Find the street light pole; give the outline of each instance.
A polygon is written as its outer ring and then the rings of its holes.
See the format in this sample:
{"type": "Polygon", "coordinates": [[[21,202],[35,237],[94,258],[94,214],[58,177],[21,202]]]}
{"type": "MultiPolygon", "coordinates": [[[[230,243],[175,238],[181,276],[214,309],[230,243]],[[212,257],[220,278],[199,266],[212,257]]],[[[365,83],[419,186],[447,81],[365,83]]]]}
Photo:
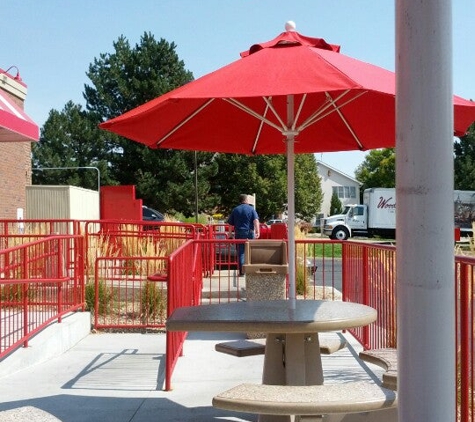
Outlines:
{"type": "Polygon", "coordinates": [[[195,220],[197,224],[198,222],[198,177],[197,158],[197,153],[198,152],[194,151],[194,162],[195,190],[195,220]]]}

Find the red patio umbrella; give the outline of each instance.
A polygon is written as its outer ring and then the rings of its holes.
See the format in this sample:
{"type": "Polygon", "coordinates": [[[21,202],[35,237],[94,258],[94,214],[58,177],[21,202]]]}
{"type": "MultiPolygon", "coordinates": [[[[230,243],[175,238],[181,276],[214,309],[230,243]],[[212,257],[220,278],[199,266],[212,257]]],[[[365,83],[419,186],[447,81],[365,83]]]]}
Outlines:
{"type": "MultiPolygon", "coordinates": [[[[395,76],[393,72],[340,54],[340,47],[329,44],[322,39],[303,36],[294,30],[292,25],[286,25],[287,30],[269,42],[254,45],[234,62],[104,123],[99,127],[154,148],[159,148],[249,154],[287,154],[288,170],[288,197],[289,227],[294,228],[294,153],[309,153],[352,150],[365,150],[395,146],[395,76]]],[[[454,135],[462,135],[475,119],[475,103],[454,96],[454,135]]],[[[295,249],[293,228],[289,232],[289,298],[295,298],[295,249]]]]}

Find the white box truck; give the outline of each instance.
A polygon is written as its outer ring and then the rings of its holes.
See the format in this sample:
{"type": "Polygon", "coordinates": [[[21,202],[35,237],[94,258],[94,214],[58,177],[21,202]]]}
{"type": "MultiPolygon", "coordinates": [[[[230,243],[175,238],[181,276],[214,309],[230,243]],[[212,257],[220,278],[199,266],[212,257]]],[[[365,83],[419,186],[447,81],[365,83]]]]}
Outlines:
{"type": "MultiPolygon", "coordinates": [[[[363,204],[346,205],[342,214],[330,216],[324,219],[322,223],[323,227],[323,234],[328,236],[332,239],[341,240],[345,240],[350,237],[357,236],[366,236],[371,237],[375,235],[390,238],[395,238],[396,220],[396,192],[395,188],[373,188],[364,190],[363,197],[363,204]]],[[[468,191],[454,190],[454,223],[456,227],[460,228],[460,232],[465,235],[472,235],[472,221],[475,221],[475,191],[468,191]]]]}

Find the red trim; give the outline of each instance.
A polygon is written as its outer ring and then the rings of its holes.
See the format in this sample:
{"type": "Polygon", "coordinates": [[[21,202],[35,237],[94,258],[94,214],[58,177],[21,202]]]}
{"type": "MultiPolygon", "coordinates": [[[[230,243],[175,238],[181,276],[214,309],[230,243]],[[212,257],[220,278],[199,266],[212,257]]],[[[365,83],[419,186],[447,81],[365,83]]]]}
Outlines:
{"type": "Polygon", "coordinates": [[[34,141],[38,141],[39,137],[39,128],[29,116],[18,106],[10,99],[8,95],[0,90],[0,142],[18,142],[25,141],[29,142],[34,141]]]}

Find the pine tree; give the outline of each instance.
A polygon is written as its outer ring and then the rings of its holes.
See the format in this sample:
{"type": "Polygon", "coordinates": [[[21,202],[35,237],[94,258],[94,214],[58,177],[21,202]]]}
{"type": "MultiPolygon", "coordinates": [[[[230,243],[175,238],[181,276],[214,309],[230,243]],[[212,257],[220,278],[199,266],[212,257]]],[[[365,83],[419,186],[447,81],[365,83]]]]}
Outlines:
{"type": "Polygon", "coordinates": [[[332,195],[330,205],[330,215],[332,215],[341,214],[343,211],[342,203],[338,197],[338,195],[334,192],[332,195]]]}

